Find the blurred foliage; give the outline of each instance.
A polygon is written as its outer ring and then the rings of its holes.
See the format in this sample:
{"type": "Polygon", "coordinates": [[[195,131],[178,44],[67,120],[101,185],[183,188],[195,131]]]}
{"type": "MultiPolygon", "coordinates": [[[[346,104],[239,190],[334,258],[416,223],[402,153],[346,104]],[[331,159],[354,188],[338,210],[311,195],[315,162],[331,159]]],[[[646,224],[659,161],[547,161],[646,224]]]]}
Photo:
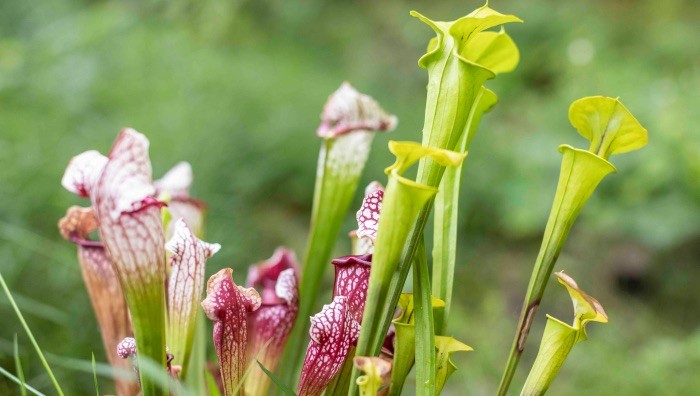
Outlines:
{"type": "MultiPolygon", "coordinates": [[[[276,245],[285,244],[302,253],[307,229],[319,142],[314,133],[324,100],[344,79],[371,95],[401,119],[397,132],[377,138],[364,180],[384,179],[382,169],[392,161],[385,145],[388,138],[418,140],[423,117],[425,73],[415,64],[433,33],[407,15],[412,8],[436,19],[452,19],[482,5],[478,2],[279,0],[149,0],[145,1],[29,0],[0,2],[0,269],[15,293],[41,345],[52,354],[89,360],[91,352],[104,356],[72,246],[59,238],[55,224],[69,205],[79,202],[58,184],[70,157],[91,147],[106,152],[121,127],[129,125],[149,135],[156,177],[180,160],[191,161],[195,171],[194,194],[209,203],[208,239],[225,246],[210,265],[209,272],[231,265],[242,282],[247,264],[268,257],[276,245]]],[[[521,49],[521,67],[490,85],[502,102],[485,118],[471,150],[464,174],[459,263],[453,335],[475,347],[475,352],[458,359],[462,368],[448,384],[447,394],[493,394],[502,366],[555,187],[560,157],[555,148],[561,143],[586,146],[567,121],[567,107],[575,98],[590,95],[618,96],[649,131],[651,144],[642,151],[614,160],[620,173],[605,180],[582,214],[556,269],[565,269],[606,306],[611,325],[591,328],[596,337],[572,355],[551,390],[551,394],[690,394],[700,388],[696,371],[700,361],[700,293],[695,285],[700,281],[700,111],[700,40],[700,3],[690,0],[640,0],[578,2],[493,0],[491,7],[523,17],[525,24],[507,28],[521,49]]],[[[519,387],[534,356],[546,313],[570,312],[568,298],[557,291],[548,292],[514,388],[519,387]]],[[[11,338],[22,330],[0,297],[0,365],[12,369],[11,338]]],[[[19,334],[28,382],[43,391],[50,388],[25,337],[19,334]]],[[[92,391],[92,376],[63,369],[56,373],[74,395],[92,391]]],[[[0,378],[0,394],[13,394],[17,388],[0,378]]],[[[349,252],[349,243],[341,237],[337,254],[349,252]]]]}

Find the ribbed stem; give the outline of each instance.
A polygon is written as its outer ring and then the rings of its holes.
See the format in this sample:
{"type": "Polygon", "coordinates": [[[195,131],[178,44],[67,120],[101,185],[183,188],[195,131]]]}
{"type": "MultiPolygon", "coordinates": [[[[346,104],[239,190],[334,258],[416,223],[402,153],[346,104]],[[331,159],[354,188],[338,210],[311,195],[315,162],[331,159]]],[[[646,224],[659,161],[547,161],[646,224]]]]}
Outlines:
{"type": "Polygon", "coordinates": [[[300,284],[300,302],[299,313],[293,330],[281,361],[280,376],[286,384],[291,384],[299,371],[304,355],[306,344],[305,340],[309,327],[309,317],[317,311],[320,305],[317,299],[324,275],[329,267],[332,251],[346,215],[357,188],[372,138],[371,132],[358,131],[332,139],[325,139],[319,155],[318,172],[315,184],[314,197],[310,233],[302,265],[302,274],[300,284]],[[365,158],[355,158],[353,163],[339,164],[339,157],[349,144],[366,146],[353,148],[365,153],[365,158]]]}
{"type": "MultiPolygon", "coordinates": [[[[145,359],[157,364],[164,369],[166,365],[165,336],[166,332],[165,321],[165,294],[162,281],[148,284],[144,284],[141,292],[137,293],[124,287],[125,295],[132,317],[132,324],[137,345],[137,356],[140,366],[141,361],[145,359]]],[[[162,389],[150,377],[146,376],[144,370],[140,370],[140,379],[142,395],[146,396],[153,395],[168,395],[167,389],[162,389]]]]}
{"type": "Polygon", "coordinates": [[[515,334],[504,373],[499,386],[498,395],[504,396],[508,389],[522,354],[535,313],[538,307],[555,264],[572,226],[586,202],[599,183],[606,175],[615,171],[614,166],[605,160],[587,151],[572,148],[563,144],[559,149],[563,156],[559,180],[551,211],[548,219],[539,253],[534,265],[515,334]]]}
{"type": "Polygon", "coordinates": [[[436,392],[436,364],[435,341],[434,323],[427,258],[424,243],[421,239],[414,259],[413,286],[415,309],[415,340],[416,350],[415,354],[416,368],[416,396],[434,396],[436,392]]]}

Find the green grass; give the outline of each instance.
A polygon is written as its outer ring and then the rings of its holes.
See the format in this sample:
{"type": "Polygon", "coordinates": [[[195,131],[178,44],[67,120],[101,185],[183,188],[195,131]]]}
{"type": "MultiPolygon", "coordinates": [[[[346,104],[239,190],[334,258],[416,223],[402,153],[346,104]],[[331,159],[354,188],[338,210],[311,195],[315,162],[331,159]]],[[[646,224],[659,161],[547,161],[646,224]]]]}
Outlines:
{"type": "MultiPolygon", "coordinates": [[[[32,332],[27,324],[8,287],[1,273],[0,274],[0,287],[2,287],[4,293],[15,313],[24,330],[40,360],[43,367],[50,378],[55,390],[59,396],[63,396],[63,391],[57,380],[46,359],[32,332]]],[[[15,362],[23,393],[24,391],[25,381],[19,358],[18,351],[16,334],[15,335],[14,342],[15,362]]]]}

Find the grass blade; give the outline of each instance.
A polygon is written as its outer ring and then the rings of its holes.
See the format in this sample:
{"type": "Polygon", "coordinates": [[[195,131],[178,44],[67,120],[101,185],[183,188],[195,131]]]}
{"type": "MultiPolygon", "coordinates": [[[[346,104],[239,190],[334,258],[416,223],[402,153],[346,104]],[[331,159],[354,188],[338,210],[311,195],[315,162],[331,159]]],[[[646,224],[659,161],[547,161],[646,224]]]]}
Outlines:
{"type": "Polygon", "coordinates": [[[187,373],[184,374],[183,378],[185,385],[198,394],[207,394],[207,388],[205,376],[206,368],[206,336],[207,332],[206,327],[206,317],[201,309],[198,314],[192,346],[192,350],[190,354],[187,373]]]}
{"type": "Polygon", "coordinates": [[[210,396],[221,396],[221,393],[216,382],[212,373],[208,370],[205,371],[205,376],[207,384],[207,392],[206,394],[210,396]]]}
{"type": "Polygon", "coordinates": [[[133,372],[125,369],[112,367],[111,365],[104,363],[97,362],[93,365],[91,361],[60,356],[59,355],[47,354],[48,357],[54,365],[75,371],[86,373],[95,373],[100,376],[112,379],[119,379],[136,381],[136,378],[133,372]]]}
{"type": "Polygon", "coordinates": [[[250,374],[252,370],[253,366],[253,364],[249,364],[244,373],[242,377],[236,386],[233,393],[232,394],[236,395],[241,393],[240,391],[245,385],[246,380],[250,374]]]}
{"type": "Polygon", "coordinates": [[[281,393],[287,396],[296,396],[295,392],[278,377],[267,369],[263,364],[256,360],[257,363],[261,369],[271,380],[278,388],[281,393]]]}
{"type": "Polygon", "coordinates": [[[146,378],[153,384],[162,391],[175,395],[182,396],[196,396],[191,391],[164,371],[161,365],[148,357],[144,357],[139,360],[139,370],[141,374],[141,378],[146,378]]]}
{"type": "Polygon", "coordinates": [[[21,396],[26,396],[25,379],[19,355],[17,338],[17,334],[15,332],[14,339],[14,356],[16,368],[17,376],[20,381],[20,390],[21,396]]]}
{"type": "Polygon", "coordinates": [[[49,365],[44,356],[44,355],[32,333],[23,316],[11,294],[7,285],[1,273],[0,274],[0,286],[2,286],[3,290],[15,312],[26,333],[38,355],[40,360],[51,380],[59,396],[63,396],[64,394],[49,365]]]}
{"type": "Polygon", "coordinates": [[[34,388],[28,385],[22,381],[6,370],[4,368],[0,367],[0,374],[4,375],[6,377],[13,382],[21,386],[33,394],[39,396],[47,396],[34,388]]]}
{"type": "Polygon", "coordinates": [[[92,362],[93,376],[96,394],[98,396],[99,396],[99,387],[98,383],[96,367],[96,363],[94,353],[92,353],[92,362]]]}
{"type": "MultiPolygon", "coordinates": [[[[251,373],[254,366],[253,364],[249,364],[244,373],[241,379],[232,393],[232,394],[236,395],[240,393],[241,387],[245,387],[245,383],[247,379],[251,373]]],[[[256,355],[255,360],[257,361],[261,355],[265,352],[269,345],[273,341],[270,338],[260,349],[256,355]]]]}
{"type": "MultiPolygon", "coordinates": [[[[59,325],[66,325],[70,323],[70,316],[64,312],[49,305],[35,300],[31,298],[22,295],[15,292],[13,296],[15,300],[25,314],[47,320],[59,325]]],[[[0,304],[6,305],[8,303],[3,300],[0,304]]]]}

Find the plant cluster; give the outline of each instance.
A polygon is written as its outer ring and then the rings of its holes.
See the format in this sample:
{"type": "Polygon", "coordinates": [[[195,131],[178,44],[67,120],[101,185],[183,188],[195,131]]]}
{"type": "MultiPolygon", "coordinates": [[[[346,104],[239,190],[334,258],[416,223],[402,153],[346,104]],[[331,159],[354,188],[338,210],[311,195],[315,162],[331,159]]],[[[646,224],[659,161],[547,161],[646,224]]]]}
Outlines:
{"type": "MultiPolygon", "coordinates": [[[[89,207],[71,207],[58,225],[62,236],[76,244],[80,266],[97,320],[119,395],[189,394],[264,395],[273,392],[303,395],[400,395],[410,371],[415,368],[417,395],[438,395],[455,369],[451,354],[472,348],[450,336],[449,322],[456,261],[458,206],[462,167],[482,116],[498,102],[496,94],[484,86],[487,81],[517,68],[520,52],[502,25],[523,22],[515,16],[498,13],[486,5],[455,21],[441,22],[411,13],[435,32],[418,64],[428,72],[426,108],[421,142],[389,141],[389,149],[397,160],[386,169],[387,181],[368,184],[356,215],[357,229],[351,232],[352,254],[331,260],[333,246],[357,189],[375,134],[395,129],[398,121],[371,98],[345,83],[327,99],[317,133],[321,140],[308,246],[299,264],[293,251],[280,246],[270,258],[250,267],[245,286],[235,284],[231,267],[222,269],[205,281],[206,263],[222,246],[204,241],[206,205],[188,194],[193,179],[190,164],[181,163],[153,182],[147,137],[132,129],[123,129],[107,156],[91,150],[72,158],[61,182],[66,189],[91,201],[89,207]],[[315,313],[323,277],[332,265],[335,274],[331,300],[315,313]],[[433,212],[432,274],[424,229],[433,212]],[[213,341],[218,363],[207,362],[207,341],[213,341]],[[213,323],[213,334],[206,335],[206,318],[213,323]],[[405,287],[410,273],[413,287],[405,287]],[[416,166],[415,178],[407,172],[416,166]]],[[[546,286],[571,227],[589,197],[605,176],[616,171],[608,157],[641,148],[647,141],[647,132],[617,98],[587,97],[573,102],[568,113],[572,126],[591,143],[587,150],[560,145],[563,157],[557,190],[523,305],[522,313],[499,389],[501,396],[507,392],[546,286]]],[[[572,326],[549,316],[537,357],[520,394],[543,395],[574,345],[587,338],[585,327],[589,321],[607,322],[608,318],[600,302],[583,292],[570,276],[559,271],[556,276],[572,297],[575,314],[572,326]]],[[[28,388],[20,375],[16,377],[23,391],[28,388]]],[[[63,394],[58,381],[53,379],[58,393],[63,394]]]]}

